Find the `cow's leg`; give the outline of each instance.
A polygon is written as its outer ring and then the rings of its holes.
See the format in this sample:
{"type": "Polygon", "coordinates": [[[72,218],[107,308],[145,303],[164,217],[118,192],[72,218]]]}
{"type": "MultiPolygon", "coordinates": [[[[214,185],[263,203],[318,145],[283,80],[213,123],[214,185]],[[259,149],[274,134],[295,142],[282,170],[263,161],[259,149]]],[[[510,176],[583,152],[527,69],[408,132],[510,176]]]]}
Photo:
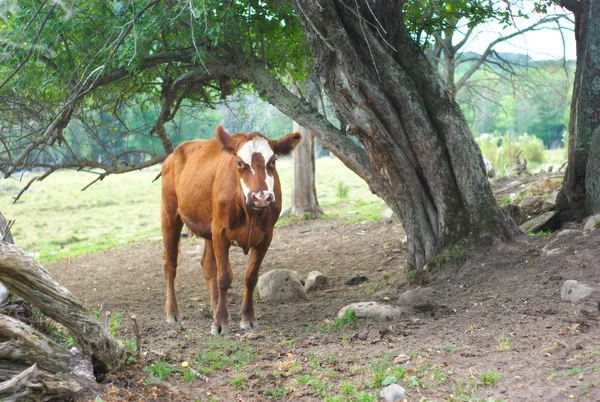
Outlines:
{"type": "Polygon", "coordinates": [[[181,316],[178,307],[175,291],[175,282],[180,239],[183,223],[181,218],[178,213],[166,204],[163,199],[163,205],[161,209],[161,225],[164,249],[163,256],[163,269],[166,282],[166,319],[168,324],[181,324],[181,316]]]}
{"type": "Polygon", "coordinates": [[[257,320],[255,314],[253,302],[253,293],[258,280],[258,275],[260,266],[272,240],[272,231],[265,236],[265,238],[256,246],[251,249],[250,257],[246,267],[244,276],[245,290],[241,311],[241,316],[240,329],[245,330],[258,327],[257,320]]]}
{"type": "Polygon", "coordinates": [[[213,242],[210,240],[205,240],[205,246],[202,258],[201,263],[210,293],[211,304],[211,308],[214,314],[216,310],[218,301],[219,293],[217,282],[217,265],[214,252],[213,246],[213,242]]]}
{"type": "Polygon", "coordinates": [[[227,303],[227,294],[232,282],[233,276],[229,260],[229,254],[230,243],[227,239],[224,233],[213,230],[213,248],[217,265],[217,280],[218,298],[216,308],[214,311],[214,320],[210,330],[213,335],[227,335],[229,331],[228,321],[229,317],[227,303]]]}

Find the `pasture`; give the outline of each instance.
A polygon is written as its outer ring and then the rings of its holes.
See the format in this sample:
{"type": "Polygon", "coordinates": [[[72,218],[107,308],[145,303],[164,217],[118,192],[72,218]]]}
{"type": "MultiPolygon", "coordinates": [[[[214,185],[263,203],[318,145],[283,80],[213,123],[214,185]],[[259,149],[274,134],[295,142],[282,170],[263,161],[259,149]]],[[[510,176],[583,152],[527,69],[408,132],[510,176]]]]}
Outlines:
{"type": "MultiPolygon", "coordinates": [[[[395,219],[379,220],[385,204],[370,192],[364,183],[334,159],[317,159],[317,192],[326,216],[316,220],[284,218],[276,229],[275,237],[260,272],[278,268],[295,269],[303,276],[316,269],[328,276],[327,286],[311,294],[306,301],[280,303],[257,300],[259,329],[244,334],[236,329],[243,292],[242,279],[246,257],[238,250],[230,251],[234,280],[230,293],[231,335],[222,338],[209,336],[211,319],[209,294],[199,265],[204,242],[189,238],[182,242],[177,291],[184,324],[182,329],[166,326],[159,221],[160,182],[153,182],[157,169],[110,177],[83,192],[79,191],[95,177],[81,173],[61,172],[34,186],[15,206],[9,203],[19,183],[3,180],[0,202],[8,219],[15,219],[14,240],[45,264],[53,275],[100,317],[108,317],[107,324],[130,351],[135,350],[135,336],[130,315],[136,315],[141,328],[143,355],[127,357],[123,369],[107,378],[102,401],[188,400],[211,401],[377,401],[382,388],[395,382],[407,390],[407,401],[463,401],[596,400],[600,395],[600,349],[597,300],[574,305],[560,301],[560,286],[567,278],[595,284],[594,272],[600,270],[600,231],[568,236],[531,236],[500,248],[469,241],[459,244],[439,259],[440,266],[432,271],[424,284],[403,270],[407,250],[403,226],[395,219]],[[422,285],[434,288],[436,298],[418,303],[399,317],[385,321],[358,319],[352,314],[337,317],[339,309],[353,302],[378,302],[395,306],[404,290],[422,285]],[[366,275],[370,280],[358,286],[344,285],[354,275],[366,275]],[[558,252],[549,256],[542,251],[550,243],[558,252]]],[[[286,200],[290,197],[291,160],[277,162],[286,200]]],[[[57,327],[55,338],[68,344],[68,336],[57,327]]]]}

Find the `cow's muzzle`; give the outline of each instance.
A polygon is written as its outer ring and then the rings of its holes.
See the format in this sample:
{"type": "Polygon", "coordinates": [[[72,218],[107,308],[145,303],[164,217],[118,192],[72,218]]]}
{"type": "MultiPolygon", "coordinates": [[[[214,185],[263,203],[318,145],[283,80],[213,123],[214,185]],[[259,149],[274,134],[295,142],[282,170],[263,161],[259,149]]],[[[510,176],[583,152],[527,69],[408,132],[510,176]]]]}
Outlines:
{"type": "Polygon", "coordinates": [[[267,208],[275,204],[275,198],[274,194],[268,191],[261,190],[263,191],[252,192],[248,195],[246,205],[255,209],[260,209],[267,208]]]}

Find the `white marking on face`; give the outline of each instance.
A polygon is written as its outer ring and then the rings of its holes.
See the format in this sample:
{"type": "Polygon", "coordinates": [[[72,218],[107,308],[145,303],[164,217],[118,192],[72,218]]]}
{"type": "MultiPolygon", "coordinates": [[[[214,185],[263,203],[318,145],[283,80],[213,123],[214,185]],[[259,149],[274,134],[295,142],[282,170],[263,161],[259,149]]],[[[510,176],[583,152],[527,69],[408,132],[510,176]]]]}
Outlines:
{"type": "MultiPolygon", "coordinates": [[[[253,174],[256,174],[251,164],[252,160],[252,155],[255,153],[259,153],[263,156],[265,164],[265,168],[266,182],[268,190],[267,190],[274,198],[274,178],[268,174],[267,167],[268,162],[274,154],[267,139],[260,137],[254,137],[253,139],[247,142],[238,150],[237,155],[245,163],[249,166],[253,174]]],[[[249,189],[241,179],[241,185],[246,197],[249,193],[249,189]]]]}

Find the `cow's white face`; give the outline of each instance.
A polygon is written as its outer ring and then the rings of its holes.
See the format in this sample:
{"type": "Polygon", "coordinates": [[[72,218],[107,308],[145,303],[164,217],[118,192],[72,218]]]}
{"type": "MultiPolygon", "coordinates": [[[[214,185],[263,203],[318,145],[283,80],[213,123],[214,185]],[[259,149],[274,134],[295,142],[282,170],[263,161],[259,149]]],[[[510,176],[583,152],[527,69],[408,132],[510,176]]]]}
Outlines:
{"type": "Polygon", "coordinates": [[[241,146],[237,152],[237,164],[241,187],[246,198],[246,204],[254,208],[264,208],[275,204],[274,184],[275,164],[275,154],[271,147],[269,140],[259,136],[255,136],[241,146]]]}
{"type": "Polygon", "coordinates": [[[275,184],[276,170],[275,165],[276,155],[289,155],[300,141],[302,136],[298,133],[291,133],[277,140],[271,140],[259,133],[237,134],[230,136],[226,133],[222,126],[218,125],[215,132],[215,136],[224,150],[234,155],[237,169],[236,175],[245,198],[246,205],[255,209],[261,209],[269,207],[276,203],[275,194],[275,184]]]}

